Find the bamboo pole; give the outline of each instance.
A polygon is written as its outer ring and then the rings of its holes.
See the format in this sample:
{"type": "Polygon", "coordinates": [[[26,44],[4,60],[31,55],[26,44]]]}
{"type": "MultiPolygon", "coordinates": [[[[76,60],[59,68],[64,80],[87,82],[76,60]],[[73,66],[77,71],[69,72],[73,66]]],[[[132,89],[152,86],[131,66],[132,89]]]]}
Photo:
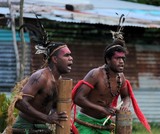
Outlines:
{"type": "Polygon", "coordinates": [[[61,125],[65,128],[62,128],[58,126],[56,126],[56,134],[70,134],[71,122],[70,124],[71,112],[71,97],[72,83],[73,85],[72,79],[62,79],[60,80],[59,81],[59,85],[58,96],[57,111],[58,112],[66,111],[68,116],[68,120],[66,121],[61,121],[60,124],[61,125]]]}
{"type": "Polygon", "coordinates": [[[131,111],[124,111],[120,110],[116,112],[116,133],[114,134],[132,134],[132,115],[131,111]]]}

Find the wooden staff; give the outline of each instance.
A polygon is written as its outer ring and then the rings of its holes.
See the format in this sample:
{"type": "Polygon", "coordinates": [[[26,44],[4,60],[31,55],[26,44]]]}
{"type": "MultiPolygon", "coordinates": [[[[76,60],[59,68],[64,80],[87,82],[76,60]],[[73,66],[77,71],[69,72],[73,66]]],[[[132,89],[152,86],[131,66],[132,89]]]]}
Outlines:
{"type": "Polygon", "coordinates": [[[61,121],[60,124],[61,125],[65,128],[62,128],[58,126],[56,126],[56,134],[70,134],[71,122],[70,124],[71,112],[71,92],[73,84],[72,79],[62,79],[60,80],[59,81],[59,85],[58,96],[57,111],[58,112],[66,111],[68,116],[68,120],[66,121],[61,121]]]}

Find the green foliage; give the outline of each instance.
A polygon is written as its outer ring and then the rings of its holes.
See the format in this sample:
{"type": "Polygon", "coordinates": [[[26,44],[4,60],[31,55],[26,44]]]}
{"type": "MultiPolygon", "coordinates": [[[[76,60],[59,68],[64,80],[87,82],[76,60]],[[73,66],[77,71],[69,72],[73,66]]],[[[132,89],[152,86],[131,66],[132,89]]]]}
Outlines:
{"type": "MultiPolygon", "coordinates": [[[[132,134],[149,134],[149,133],[144,127],[141,123],[137,123],[133,122],[133,127],[132,131],[133,129],[132,134]]],[[[150,123],[152,133],[155,134],[159,134],[159,132],[160,124],[156,123],[150,123]]]]}
{"type": "MultiPolygon", "coordinates": [[[[8,108],[10,104],[13,97],[13,93],[11,97],[12,98],[7,98],[6,94],[0,94],[0,133],[3,132],[7,125],[7,124],[6,120],[8,116],[7,117],[8,109],[8,108]]],[[[13,115],[14,113],[15,118],[18,114],[18,111],[19,110],[15,109],[13,115]]]]}
{"type": "Polygon", "coordinates": [[[2,132],[6,126],[7,125],[6,121],[7,117],[7,112],[10,102],[10,101],[6,96],[5,94],[0,94],[0,124],[1,128],[0,126],[0,132],[2,132]]]}
{"type": "Polygon", "coordinates": [[[139,3],[152,5],[159,6],[160,6],[160,0],[124,0],[127,1],[139,3]]]}

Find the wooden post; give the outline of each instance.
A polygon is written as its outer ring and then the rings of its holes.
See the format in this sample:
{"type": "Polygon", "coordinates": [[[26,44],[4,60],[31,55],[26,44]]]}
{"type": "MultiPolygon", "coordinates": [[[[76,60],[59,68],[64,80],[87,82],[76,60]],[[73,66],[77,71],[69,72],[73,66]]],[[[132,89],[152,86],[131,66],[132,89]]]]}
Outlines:
{"type": "Polygon", "coordinates": [[[117,110],[116,117],[116,134],[132,134],[132,115],[131,111],[125,111],[119,110],[118,112],[117,110]]]}
{"type": "Polygon", "coordinates": [[[63,79],[59,80],[59,89],[58,96],[57,111],[59,112],[66,111],[68,116],[68,120],[66,121],[61,121],[60,124],[65,127],[63,128],[62,128],[57,125],[56,128],[56,134],[70,134],[71,125],[70,121],[71,115],[71,92],[73,84],[72,79],[63,79]]]}
{"type": "Polygon", "coordinates": [[[15,19],[14,14],[15,16],[14,12],[15,12],[13,9],[11,2],[11,0],[8,0],[8,5],[10,10],[11,20],[11,25],[13,36],[13,44],[15,53],[16,61],[16,76],[17,74],[16,79],[19,80],[20,72],[19,73],[20,67],[20,62],[18,48],[16,38],[16,32],[15,23],[15,19]]]}

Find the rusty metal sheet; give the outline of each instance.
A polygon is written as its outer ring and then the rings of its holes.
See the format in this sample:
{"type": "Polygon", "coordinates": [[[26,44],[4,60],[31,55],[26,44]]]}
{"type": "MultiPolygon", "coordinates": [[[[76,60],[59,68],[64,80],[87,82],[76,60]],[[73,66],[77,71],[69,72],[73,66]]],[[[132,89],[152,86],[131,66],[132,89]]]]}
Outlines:
{"type": "MultiPolygon", "coordinates": [[[[33,12],[34,12],[38,14],[43,18],[50,20],[65,22],[81,23],[96,24],[113,25],[117,25],[120,15],[123,14],[126,16],[126,20],[124,24],[122,25],[127,26],[131,26],[149,28],[160,28],[160,10],[158,7],[149,5],[127,2],[116,0],[101,0],[101,2],[100,2],[96,0],[85,1],[83,0],[79,1],[67,0],[58,1],[54,0],[28,0],[24,2],[24,17],[31,18],[35,17],[34,16],[33,12]],[[93,5],[93,9],[84,10],[76,11],[70,11],[65,8],[65,7],[68,3],[71,4],[77,4],[82,5],[89,4],[93,5]],[[115,14],[118,13],[119,15],[115,14]]],[[[18,18],[19,14],[19,5],[17,4],[17,0],[12,0],[12,7],[14,11],[14,13],[18,18]],[[13,3],[15,2],[16,4],[13,3]]],[[[4,6],[2,10],[2,8],[0,8],[0,13],[4,14],[8,14],[8,11],[5,11],[4,6]]],[[[1,3],[5,1],[5,0],[1,1],[0,0],[0,5],[2,5],[1,3]]]]}

